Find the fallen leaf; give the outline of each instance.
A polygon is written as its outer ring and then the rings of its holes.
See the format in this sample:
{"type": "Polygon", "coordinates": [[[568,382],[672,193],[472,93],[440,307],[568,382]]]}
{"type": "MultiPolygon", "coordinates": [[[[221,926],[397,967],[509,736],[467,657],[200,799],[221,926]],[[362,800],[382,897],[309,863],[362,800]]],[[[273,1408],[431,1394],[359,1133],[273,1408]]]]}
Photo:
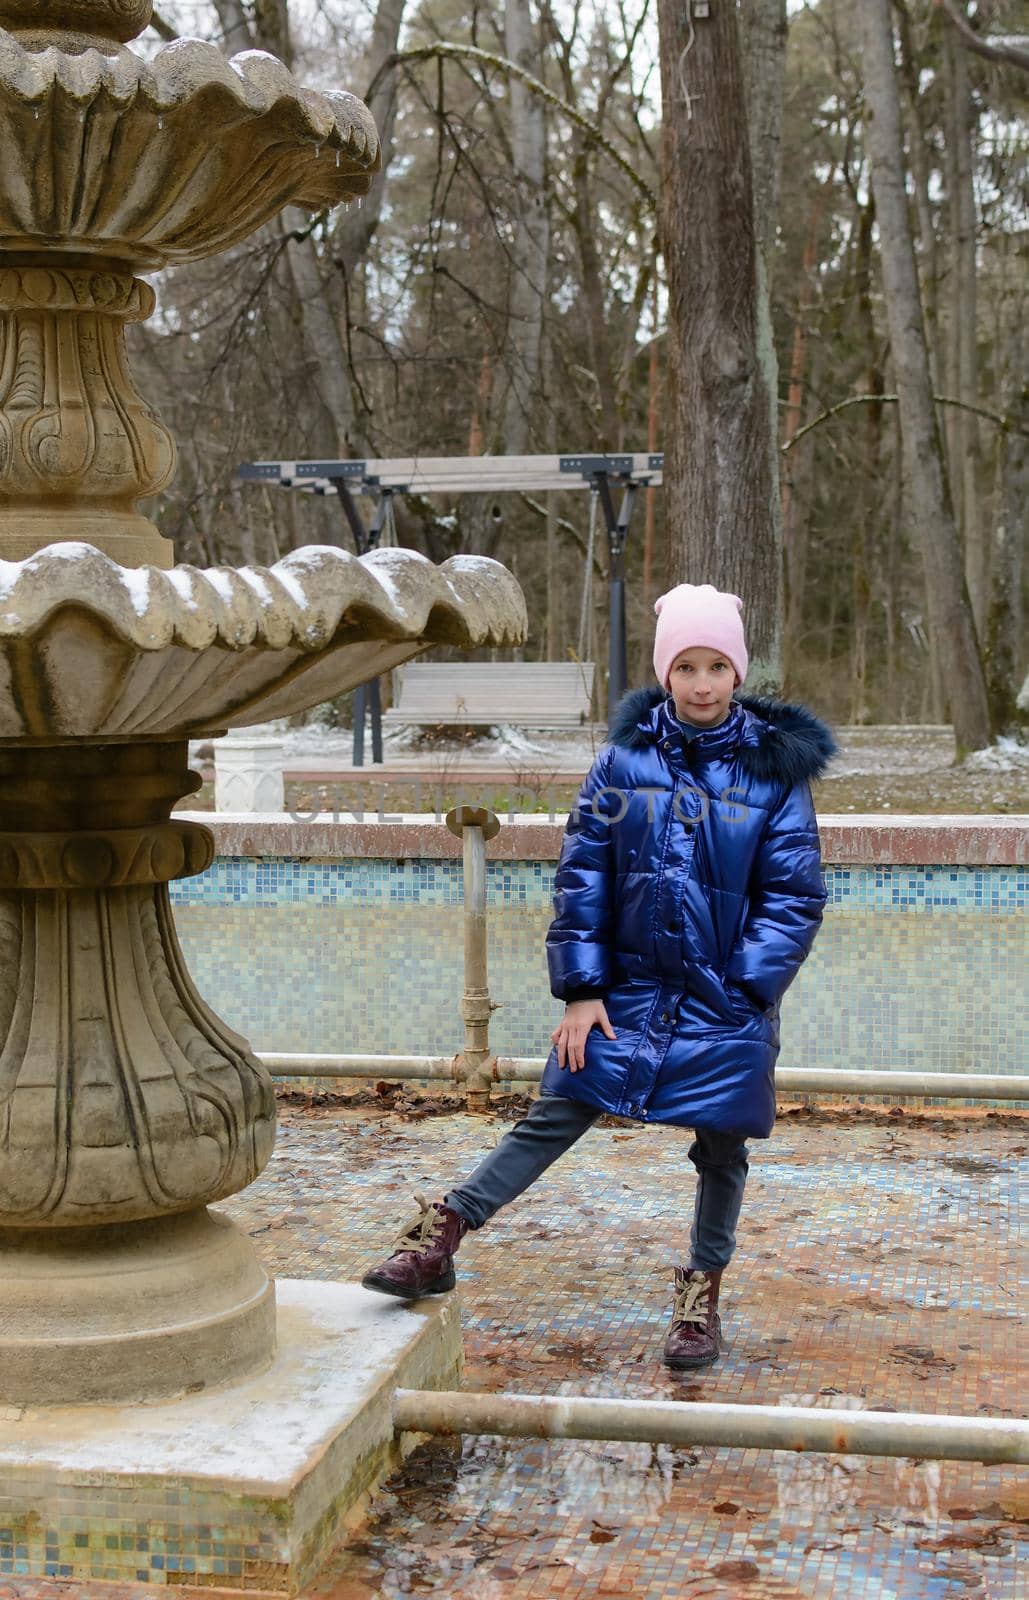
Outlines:
{"type": "Polygon", "coordinates": [[[759,1568],[755,1563],[744,1560],[722,1562],[708,1569],[711,1575],[721,1578],[732,1579],[742,1582],[752,1582],[760,1576],[759,1568]]]}

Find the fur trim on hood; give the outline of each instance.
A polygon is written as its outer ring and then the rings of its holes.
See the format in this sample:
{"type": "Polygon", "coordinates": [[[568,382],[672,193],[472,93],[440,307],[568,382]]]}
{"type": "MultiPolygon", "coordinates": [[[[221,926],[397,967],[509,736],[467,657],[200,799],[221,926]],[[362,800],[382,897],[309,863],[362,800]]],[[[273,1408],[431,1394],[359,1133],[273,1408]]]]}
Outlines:
{"type": "MultiPolygon", "coordinates": [[[[737,758],[754,778],[790,785],[811,781],[821,776],[838,747],[829,728],[802,705],[783,702],[771,698],[741,695],[733,700],[748,714],[737,758]]],[[[617,705],[610,742],[627,749],[642,749],[658,740],[658,710],[669,696],[657,686],[628,692],[617,705]]]]}

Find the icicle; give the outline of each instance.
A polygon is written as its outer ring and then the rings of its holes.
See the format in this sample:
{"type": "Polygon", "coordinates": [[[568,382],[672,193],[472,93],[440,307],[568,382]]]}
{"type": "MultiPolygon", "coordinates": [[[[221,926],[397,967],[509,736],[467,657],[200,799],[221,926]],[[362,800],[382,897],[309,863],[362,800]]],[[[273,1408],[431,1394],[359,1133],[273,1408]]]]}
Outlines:
{"type": "Polygon", "coordinates": [[[321,152],[321,145],[319,144],[315,146],[315,159],[319,159],[321,152]]]}
{"type": "Polygon", "coordinates": [[[163,130],[164,124],[164,120],[163,116],[159,116],[157,120],[157,130],[159,131],[163,130]]]}
{"type": "Polygon", "coordinates": [[[339,169],[341,162],[341,153],[337,149],[335,157],[335,164],[337,169],[339,169]]]}

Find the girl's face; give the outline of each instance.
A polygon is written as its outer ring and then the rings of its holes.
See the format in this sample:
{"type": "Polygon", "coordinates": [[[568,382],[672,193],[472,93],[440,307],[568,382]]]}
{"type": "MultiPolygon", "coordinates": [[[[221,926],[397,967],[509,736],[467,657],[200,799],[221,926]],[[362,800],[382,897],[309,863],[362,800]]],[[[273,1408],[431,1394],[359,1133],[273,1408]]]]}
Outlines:
{"type": "Polygon", "coordinates": [[[698,727],[713,727],[725,720],[737,681],[734,668],[725,656],[707,647],[695,646],[677,654],[670,671],[669,688],[675,702],[676,714],[679,719],[698,727]]]}

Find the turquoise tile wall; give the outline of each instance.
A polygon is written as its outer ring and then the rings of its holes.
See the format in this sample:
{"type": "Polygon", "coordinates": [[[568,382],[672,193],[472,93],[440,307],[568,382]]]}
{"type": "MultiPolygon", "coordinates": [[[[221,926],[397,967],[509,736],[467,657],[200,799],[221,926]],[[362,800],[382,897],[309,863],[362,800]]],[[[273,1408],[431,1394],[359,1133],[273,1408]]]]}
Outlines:
{"type": "MultiPolygon", "coordinates": [[[[201,992],[260,1051],[451,1054],[463,1039],[458,1009],[462,983],[462,882],[459,862],[361,859],[316,862],[264,859],[219,859],[206,874],[170,885],[180,938],[201,992]]],[[[1029,894],[1029,868],[909,866],[830,866],[825,870],[829,898],[824,925],[810,958],[783,1003],[783,1065],[1007,1072],[1026,1072],[1029,1031],[1029,964],[1025,912],[1029,894]]],[[[554,863],[529,861],[488,864],[490,989],[501,1005],[492,1022],[491,1042],[501,1054],[543,1056],[560,1007],[549,995],[543,942],[550,915],[554,863]]]]}

